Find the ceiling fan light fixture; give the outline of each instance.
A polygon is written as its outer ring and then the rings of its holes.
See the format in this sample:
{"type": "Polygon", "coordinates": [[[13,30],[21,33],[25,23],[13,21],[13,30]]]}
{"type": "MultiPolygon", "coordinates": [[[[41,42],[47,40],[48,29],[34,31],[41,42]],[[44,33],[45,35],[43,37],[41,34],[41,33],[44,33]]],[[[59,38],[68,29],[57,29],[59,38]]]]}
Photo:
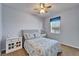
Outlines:
{"type": "Polygon", "coordinates": [[[40,14],[42,14],[46,12],[44,11],[46,10],[42,9],[40,10],[40,14]]]}
{"type": "Polygon", "coordinates": [[[48,12],[49,8],[53,7],[50,5],[47,6],[45,3],[40,3],[40,6],[39,4],[38,8],[33,9],[37,11],[41,14],[43,14],[48,12]]]}

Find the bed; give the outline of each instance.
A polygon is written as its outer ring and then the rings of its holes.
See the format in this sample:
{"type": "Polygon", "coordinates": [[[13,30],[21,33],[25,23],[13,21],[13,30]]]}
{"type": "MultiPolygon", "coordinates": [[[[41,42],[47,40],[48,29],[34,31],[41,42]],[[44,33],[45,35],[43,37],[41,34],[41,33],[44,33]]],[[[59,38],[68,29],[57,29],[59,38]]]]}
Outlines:
{"type": "Polygon", "coordinates": [[[61,50],[60,43],[56,40],[42,37],[39,31],[37,30],[25,30],[24,32],[23,30],[23,35],[25,40],[24,41],[24,47],[27,52],[28,52],[29,56],[57,56],[58,53],[62,51],[61,50]]]}

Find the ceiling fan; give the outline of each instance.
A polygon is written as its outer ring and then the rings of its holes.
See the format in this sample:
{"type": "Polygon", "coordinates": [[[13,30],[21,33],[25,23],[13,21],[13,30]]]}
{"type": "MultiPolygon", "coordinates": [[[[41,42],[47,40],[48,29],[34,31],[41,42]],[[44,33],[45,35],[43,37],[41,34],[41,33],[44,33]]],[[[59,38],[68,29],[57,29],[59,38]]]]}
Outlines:
{"type": "Polygon", "coordinates": [[[52,5],[47,4],[43,3],[41,3],[37,6],[39,7],[34,8],[34,10],[41,14],[41,13],[44,14],[42,13],[47,13],[50,7],[51,9],[52,5]]]}

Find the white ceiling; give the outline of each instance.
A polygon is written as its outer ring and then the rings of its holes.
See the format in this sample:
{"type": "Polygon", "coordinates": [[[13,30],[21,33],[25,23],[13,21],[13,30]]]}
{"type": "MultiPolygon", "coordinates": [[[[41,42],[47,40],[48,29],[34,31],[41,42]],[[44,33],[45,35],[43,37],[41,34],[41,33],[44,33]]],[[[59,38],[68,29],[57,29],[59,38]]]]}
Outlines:
{"type": "Polygon", "coordinates": [[[33,10],[34,6],[39,5],[36,3],[4,3],[6,4],[2,4],[12,8],[14,8],[18,10],[21,10],[22,11],[31,13],[42,17],[46,17],[52,15],[63,11],[66,10],[70,9],[76,6],[79,6],[79,4],[77,3],[52,3],[52,7],[49,11],[48,13],[41,15],[35,12],[35,10],[33,10]]]}

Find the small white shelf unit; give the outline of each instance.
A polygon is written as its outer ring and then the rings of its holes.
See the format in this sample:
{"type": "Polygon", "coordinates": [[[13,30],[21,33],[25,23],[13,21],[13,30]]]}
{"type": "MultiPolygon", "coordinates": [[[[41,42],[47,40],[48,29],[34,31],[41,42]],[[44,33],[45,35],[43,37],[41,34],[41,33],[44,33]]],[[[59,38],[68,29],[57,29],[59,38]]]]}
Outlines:
{"type": "Polygon", "coordinates": [[[18,37],[20,38],[8,38],[6,41],[6,53],[14,52],[15,51],[22,48],[22,37],[18,37]]]}

